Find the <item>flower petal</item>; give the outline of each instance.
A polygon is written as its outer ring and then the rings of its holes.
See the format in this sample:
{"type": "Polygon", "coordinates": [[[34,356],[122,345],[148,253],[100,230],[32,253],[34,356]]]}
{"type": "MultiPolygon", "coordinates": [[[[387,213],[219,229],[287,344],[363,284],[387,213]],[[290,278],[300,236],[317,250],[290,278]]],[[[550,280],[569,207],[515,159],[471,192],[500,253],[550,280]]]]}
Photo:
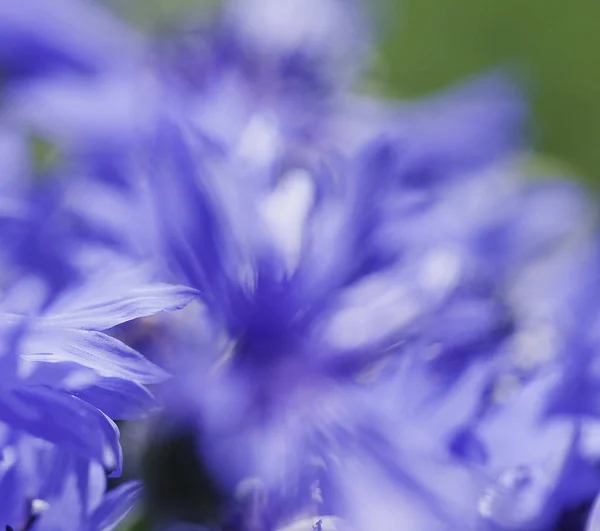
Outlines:
{"type": "Polygon", "coordinates": [[[74,362],[94,370],[103,377],[121,378],[143,384],[154,383],[165,380],[168,376],[166,372],[123,343],[101,332],[86,330],[76,330],[72,329],[60,330],[48,327],[40,327],[25,339],[22,349],[22,357],[27,360],[51,362],[74,362]]]}
{"type": "Polygon", "coordinates": [[[141,385],[131,381],[115,378],[103,378],[96,383],[79,390],[70,390],[74,395],[98,408],[112,419],[117,420],[132,420],[142,418],[158,406],[156,400],[152,394],[141,385]]]}
{"type": "Polygon", "coordinates": [[[55,311],[43,319],[44,323],[67,328],[79,328],[91,330],[104,330],[134,319],[154,314],[163,311],[174,311],[183,308],[196,297],[197,291],[190,288],[157,283],[126,290],[122,290],[118,297],[107,296],[100,292],[96,292],[93,299],[86,298],[83,304],[79,301],[71,301],[71,304],[59,311],[55,311]]]}
{"type": "Polygon", "coordinates": [[[111,531],[123,520],[132,509],[140,496],[142,491],[142,484],[138,481],[130,481],[119,486],[108,493],[100,505],[94,512],[91,518],[89,526],[89,531],[111,531]]]}
{"type": "Polygon", "coordinates": [[[115,20],[97,6],[66,0],[51,1],[42,0],[32,5],[26,5],[16,0],[8,0],[0,4],[0,59],[9,73],[26,74],[33,74],[59,68],[73,69],[86,73],[109,67],[130,63],[135,53],[135,39],[115,20]],[[82,33],[78,30],[84,27],[86,31],[82,33]]]}
{"type": "Polygon", "coordinates": [[[119,444],[119,433],[115,424],[99,410],[83,401],[67,393],[44,387],[31,387],[4,391],[0,393],[0,420],[17,429],[67,448],[85,457],[98,460],[107,470],[119,470],[121,465],[121,450],[119,444]]]}

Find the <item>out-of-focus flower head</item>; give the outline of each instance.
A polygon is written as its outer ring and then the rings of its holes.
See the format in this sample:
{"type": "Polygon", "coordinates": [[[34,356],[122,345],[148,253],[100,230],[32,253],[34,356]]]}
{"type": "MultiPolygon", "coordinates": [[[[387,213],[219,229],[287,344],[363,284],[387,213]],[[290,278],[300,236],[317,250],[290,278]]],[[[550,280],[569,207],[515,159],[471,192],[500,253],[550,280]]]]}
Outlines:
{"type": "MultiPolygon", "coordinates": [[[[558,369],[564,357],[545,365],[543,353],[524,371],[522,338],[536,337],[550,320],[567,339],[564,316],[550,311],[543,316],[534,301],[521,296],[520,288],[543,291],[526,280],[540,270],[548,283],[559,281],[549,264],[573,258],[595,229],[595,212],[580,189],[561,180],[528,181],[522,168],[525,107],[514,85],[495,74],[419,104],[387,103],[352,97],[330,85],[325,92],[300,92],[315,115],[298,130],[287,97],[295,94],[281,70],[264,85],[217,47],[204,48],[207,68],[182,91],[170,92],[172,78],[166,77],[165,94],[176,94],[160,120],[150,168],[167,261],[177,281],[199,289],[205,309],[186,317],[196,334],[196,344],[188,332],[179,344],[184,368],[168,396],[169,412],[195,433],[199,457],[206,465],[210,486],[236,506],[233,527],[277,529],[326,514],[340,516],[359,529],[396,529],[399,521],[413,529],[522,528],[543,529],[557,520],[562,510],[589,499],[599,486],[591,465],[580,453],[578,419],[552,420],[546,413],[558,384],[545,371],[558,369]],[[588,475],[576,493],[565,486],[582,470],[588,475]],[[518,445],[509,452],[502,435],[504,430],[518,434],[518,445]],[[521,416],[515,412],[533,400],[536,405],[521,416]],[[540,444],[547,434],[557,432],[551,443],[540,444]],[[502,387],[515,381],[514,396],[502,387]]],[[[239,34],[231,38],[266,72],[300,42],[301,31],[258,34],[250,14],[232,3],[225,19],[239,34]]],[[[307,42],[317,42],[319,32],[313,27],[307,42]]],[[[554,301],[572,300],[562,290],[554,301]]]]}
{"type": "Polygon", "coordinates": [[[0,489],[14,497],[2,517],[18,526],[53,530],[64,507],[75,529],[112,527],[111,512],[122,500],[124,511],[138,487],[129,485],[102,498],[106,473],[119,474],[122,460],[115,419],[140,418],[157,404],[146,386],[161,383],[167,374],[128,345],[123,324],[191,304],[150,348],[175,374],[165,385],[165,426],[154,435],[148,477],[149,504],[163,525],[181,518],[236,531],[318,530],[347,526],[355,530],[550,529],[570,510],[591,501],[599,489],[597,444],[587,436],[596,427],[597,285],[596,212],[580,189],[561,180],[527,181],[522,166],[525,107],[515,86],[496,73],[419,103],[387,102],[348,93],[370,50],[359,4],[351,1],[239,0],[228,2],[216,26],[170,48],[164,41],[153,46],[118,23],[94,4],[43,1],[34,9],[11,1],[0,11],[0,73],[2,77],[0,115],[2,274],[2,340],[0,404],[4,451],[0,489]],[[44,459],[65,469],[55,481],[51,470],[31,474],[32,463],[44,459]],[[32,147],[43,158],[56,147],[60,157],[41,169],[31,162],[32,147]],[[122,265],[142,257],[151,259],[150,273],[122,265]]]}
{"type": "Polygon", "coordinates": [[[131,213],[131,205],[143,212],[144,202],[135,146],[140,142],[152,114],[152,105],[142,103],[139,90],[144,68],[144,39],[102,9],[99,5],[62,0],[58,2],[38,2],[34,7],[10,1],[0,11],[0,73],[0,136],[2,201],[0,211],[0,228],[5,245],[3,251],[3,273],[9,282],[11,271],[19,276],[23,270],[44,276],[59,286],[79,277],[81,255],[99,249],[148,258],[151,237],[146,217],[131,213]]]}
{"type": "MultiPolygon", "coordinates": [[[[156,144],[153,187],[164,236],[166,253],[177,279],[200,290],[208,323],[200,332],[198,358],[175,379],[171,415],[180,415],[196,432],[199,454],[226,498],[236,500],[240,530],[250,518],[269,528],[282,528],[296,521],[325,514],[343,515],[362,530],[380,509],[380,494],[399,501],[377,523],[412,522],[414,529],[442,529],[476,522],[478,494],[486,487],[485,474],[465,468],[448,450],[459,430],[473,421],[484,398],[490,369],[478,381],[448,414],[455,416],[439,426],[425,420],[423,428],[417,426],[422,405],[390,387],[385,394],[368,376],[380,365],[395,374],[399,369],[396,359],[409,358],[425,366],[418,380],[427,399],[440,405],[448,393],[461,392],[463,374],[479,358],[491,358],[512,328],[511,314],[499,290],[507,269],[488,261],[477,246],[489,231],[505,229],[509,221],[502,208],[461,210],[461,191],[472,189],[476,195],[500,179],[481,171],[489,164],[512,156],[517,121],[510,115],[521,103],[510,104],[497,94],[512,95],[508,88],[485,81],[475,90],[468,86],[464,98],[449,96],[445,106],[434,105],[435,117],[449,113],[449,132],[467,122],[466,138],[480,138],[490,124],[492,139],[483,153],[432,126],[429,135],[426,108],[406,112],[407,120],[349,155],[340,150],[316,148],[298,165],[281,166],[277,156],[271,159],[276,177],[266,186],[247,168],[231,165],[227,155],[205,155],[206,145],[185,119],[163,121],[156,144]],[[386,405],[407,401],[407,415],[369,405],[371,396],[380,396],[386,405]],[[427,483],[433,471],[449,478],[435,490],[427,483]],[[427,432],[428,444],[418,452],[415,433],[427,432]],[[476,93],[489,107],[470,108],[468,102],[476,93]],[[450,227],[446,221],[453,211],[466,216],[450,227]],[[464,116],[460,113],[452,114],[457,101],[464,101],[464,116]],[[498,102],[508,110],[508,116],[494,107],[498,102]],[[492,126],[506,124],[504,135],[492,126]]],[[[507,171],[511,198],[518,202],[523,187],[510,188],[511,172],[498,162],[500,172],[507,171]]],[[[419,375],[402,364],[410,379],[419,375]]]]}

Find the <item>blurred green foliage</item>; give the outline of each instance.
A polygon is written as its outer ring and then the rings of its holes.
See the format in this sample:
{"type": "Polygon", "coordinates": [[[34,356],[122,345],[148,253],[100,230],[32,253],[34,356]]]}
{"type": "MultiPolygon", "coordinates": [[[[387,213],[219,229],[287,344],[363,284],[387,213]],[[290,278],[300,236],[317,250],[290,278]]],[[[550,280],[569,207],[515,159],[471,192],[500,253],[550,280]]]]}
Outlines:
{"type": "Polygon", "coordinates": [[[193,18],[198,14],[204,15],[206,10],[218,6],[221,0],[101,0],[120,15],[146,30],[154,31],[159,30],[159,31],[169,27],[173,24],[193,18]]]}
{"type": "Polygon", "coordinates": [[[29,143],[33,164],[34,175],[39,178],[40,177],[60,163],[60,151],[58,147],[49,140],[40,135],[32,133],[29,138],[29,143]]]}
{"type": "Polygon", "coordinates": [[[559,159],[570,166],[589,183],[600,188],[600,63],[598,55],[600,48],[600,2],[592,0],[574,0],[569,3],[559,0],[389,0],[382,7],[382,20],[386,20],[381,49],[381,58],[375,74],[389,93],[394,95],[413,96],[440,88],[467,75],[499,65],[515,68],[525,83],[533,108],[536,147],[546,155],[559,159]]]}

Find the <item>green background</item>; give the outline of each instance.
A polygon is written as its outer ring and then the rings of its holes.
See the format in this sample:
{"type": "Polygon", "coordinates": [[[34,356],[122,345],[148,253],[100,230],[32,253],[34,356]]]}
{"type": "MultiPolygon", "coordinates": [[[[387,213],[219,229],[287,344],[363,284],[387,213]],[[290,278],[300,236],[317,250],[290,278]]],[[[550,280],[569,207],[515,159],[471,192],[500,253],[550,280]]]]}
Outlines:
{"type": "Polygon", "coordinates": [[[600,187],[600,2],[593,0],[464,0],[407,0],[390,2],[385,8],[393,16],[382,42],[379,75],[391,93],[417,95],[440,87],[465,75],[498,65],[507,65],[516,69],[527,82],[528,94],[533,108],[536,146],[542,154],[559,159],[592,185],[600,187]]]}

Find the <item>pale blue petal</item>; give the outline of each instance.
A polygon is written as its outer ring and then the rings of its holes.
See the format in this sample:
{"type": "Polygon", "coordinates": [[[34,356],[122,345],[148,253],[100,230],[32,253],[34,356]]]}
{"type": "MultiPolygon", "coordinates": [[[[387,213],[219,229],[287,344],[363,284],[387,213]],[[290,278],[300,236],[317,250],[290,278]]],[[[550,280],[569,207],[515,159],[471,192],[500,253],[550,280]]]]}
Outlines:
{"type": "Polygon", "coordinates": [[[141,482],[135,481],[130,481],[119,486],[106,494],[104,499],[100,505],[94,512],[90,520],[89,531],[112,531],[127,515],[132,509],[140,497],[142,492],[142,486],[141,482]]]}
{"type": "Polygon", "coordinates": [[[95,331],[67,329],[63,330],[47,327],[38,327],[30,336],[25,339],[22,349],[24,359],[35,361],[54,362],[74,362],[94,370],[100,375],[104,377],[122,378],[142,384],[156,383],[165,380],[168,376],[166,372],[123,343],[103,333],[95,331]]]}

